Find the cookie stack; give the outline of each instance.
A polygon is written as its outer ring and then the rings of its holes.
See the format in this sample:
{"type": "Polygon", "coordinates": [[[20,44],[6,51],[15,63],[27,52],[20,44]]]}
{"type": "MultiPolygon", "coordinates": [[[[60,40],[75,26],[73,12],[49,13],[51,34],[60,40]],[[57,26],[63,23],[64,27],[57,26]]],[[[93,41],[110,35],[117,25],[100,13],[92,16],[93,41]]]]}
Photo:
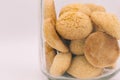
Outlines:
{"type": "Polygon", "coordinates": [[[54,3],[54,0],[44,0],[44,25],[43,29],[45,41],[45,45],[46,63],[46,67],[49,73],[54,76],[61,76],[65,74],[63,73],[67,73],[76,78],[90,78],[98,76],[102,74],[105,68],[114,66],[119,56],[119,50],[118,41],[116,41],[120,39],[120,23],[117,17],[113,14],[106,12],[105,8],[101,6],[93,4],[70,4],[63,7],[60,12],[58,19],[56,19],[56,15],[54,3]]]}

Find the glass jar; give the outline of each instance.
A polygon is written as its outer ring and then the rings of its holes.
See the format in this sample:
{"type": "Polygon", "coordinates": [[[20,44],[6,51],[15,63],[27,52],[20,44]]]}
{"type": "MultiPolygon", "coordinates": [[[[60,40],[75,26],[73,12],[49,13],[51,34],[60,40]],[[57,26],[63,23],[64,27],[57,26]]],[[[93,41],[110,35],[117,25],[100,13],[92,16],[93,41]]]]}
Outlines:
{"type": "MultiPolygon", "coordinates": [[[[45,32],[44,29],[45,20],[47,20],[47,17],[52,19],[54,20],[50,22],[54,25],[57,22],[53,22],[56,21],[55,17],[57,17],[57,19],[62,15],[59,15],[60,12],[63,7],[69,4],[79,3],[82,4],[86,4],[90,3],[98,5],[104,6],[107,12],[112,13],[114,13],[119,19],[120,17],[120,7],[119,5],[120,1],[118,0],[103,0],[105,1],[99,0],[54,0],[56,13],[56,16],[54,16],[54,11],[51,10],[50,5],[47,5],[50,7],[46,7],[49,10],[47,11],[44,10],[45,8],[46,5],[44,5],[44,1],[45,0],[41,0],[42,2],[41,8],[42,8],[41,22],[40,33],[40,52],[41,66],[41,70],[44,74],[45,75],[51,80],[84,80],[82,79],[73,77],[67,73],[65,71],[64,75],[58,76],[57,77],[52,75],[49,73],[49,69],[52,64],[50,65],[49,63],[49,67],[46,66],[47,62],[46,64],[46,48],[45,50],[46,44],[46,40],[44,32],[45,32]],[[44,13],[47,12],[49,13],[44,13]],[[52,11],[52,15],[51,13],[52,11]]],[[[116,67],[112,69],[104,69],[104,73],[99,76],[91,78],[83,79],[86,80],[107,80],[111,78],[117,74],[120,70],[120,59],[118,58],[116,63],[116,67]]],[[[63,42],[63,44],[67,44],[67,48],[68,47],[70,40],[66,40],[62,38],[60,34],[57,33],[58,35],[57,39],[61,39],[63,42]]],[[[51,55],[55,57],[58,53],[59,55],[61,51],[59,51],[64,49],[60,48],[58,51],[58,45],[56,50],[55,47],[53,53],[56,53],[53,55],[51,55]]],[[[45,1],[47,1],[47,4],[51,4],[51,1],[53,0],[49,1],[51,0],[46,0],[45,1]]],[[[49,39],[53,40],[53,42],[55,41],[51,38],[54,38],[49,36],[48,35],[49,39]]],[[[50,49],[47,51],[51,50],[51,49],[47,43],[47,45],[47,47],[50,49]]],[[[51,43],[47,38],[49,44],[55,44],[53,43],[51,43]]],[[[58,63],[59,65],[63,65],[62,63],[58,63]]],[[[72,58],[76,56],[74,55],[72,55],[72,58]]],[[[119,45],[119,40],[117,40],[118,42],[119,45]]],[[[60,45],[63,47],[65,46],[60,45]]],[[[52,8],[54,8],[53,5],[52,8]]],[[[49,26],[51,26],[50,23],[49,26]]],[[[53,47],[55,46],[50,46],[53,47]]],[[[56,30],[55,32],[57,32],[56,30]]],[[[49,19],[48,20],[49,22],[49,19]]],[[[52,31],[51,32],[52,34],[52,31]]],[[[54,31],[53,32],[54,34],[54,31]]]]}

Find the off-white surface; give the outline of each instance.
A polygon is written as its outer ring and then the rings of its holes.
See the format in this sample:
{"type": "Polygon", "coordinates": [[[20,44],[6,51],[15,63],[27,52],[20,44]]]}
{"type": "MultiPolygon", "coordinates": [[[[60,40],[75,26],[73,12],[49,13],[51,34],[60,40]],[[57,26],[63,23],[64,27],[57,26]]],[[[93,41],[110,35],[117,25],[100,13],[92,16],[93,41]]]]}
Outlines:
{"type": "MultiPolygon", "coordinates": [[[[44,77],[40,71],[39,52],[39,36],[38,27],[40,26],[39,21],[40,16],[39,12],[40,6],[40,0],[0,0],[0,80],[47,80],[45,76],[44,77]]],[[[119,80],[120,78],[119,79],[120,74],[118,74],[112,79],[110,80],[119,80]]],[[[118,0],[116,0],[114,1],[118,2],[118,0]]],[[[59,2],[62,0],[58,0],[59,2]]],[[[64,0],[66,1],[68,0],[64,0]]],[[[117,7],[119,7],[118,5],[117,7]]]]}

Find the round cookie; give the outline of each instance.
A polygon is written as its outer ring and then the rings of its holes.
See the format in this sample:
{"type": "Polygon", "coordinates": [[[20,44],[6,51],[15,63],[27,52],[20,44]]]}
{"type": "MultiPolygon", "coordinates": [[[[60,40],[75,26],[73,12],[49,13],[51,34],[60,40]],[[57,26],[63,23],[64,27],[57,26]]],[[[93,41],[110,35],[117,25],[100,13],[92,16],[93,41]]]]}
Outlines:
{"type": "Polygon", "coordinates": [[[78,55],[84,55],[83,48],[84,50],[84,47],[85,39],[81,39],[83,40],[72,40],[70,44],[70,50],[73,54],[78,55]]]}
{"type": "Polygon", "coordinates": [[[56,23],[56,29],[57,31],[60,35],[61,36],[65,39],[71,40],[82,39],[86,37],[91,33],[93,28],[92,25],[91,21],[89,17],[83,13],[79,12],[69,12],[65,13],[59,17],[59,18],[56,23]]]}
{"type": "Polygon", "coordinates": [[[91,18],[94,23],[98,26],[98,28],[105,30],[103,31],[105,32],[119,40],[120,38],[120,23],[118,19],[115,15],[109,13],[103,12],[94,12],[91,14],[91,18]]]}
{"type": "Polygon", "coordinates": [[[106,11],[104,7],[99,5],[91,4],[84,4],[88,7],[90,7],[88,8],[92,11],[91,12],[97,11],[101,11],[105,12],[106,11]]]}
{"type": "Polygon", "coordinates": [[[64,52],[68,52],[69,51],[67,47],[66,48],[66,44],[65,46],[64,44],[58,35],[57,35],[54,24],[52,21],[52,19],[48,18],[50,19],[46,19],[44,22],[44,36],[46,40],[47,43],[53,48],[59,51],[64,52]]]}
{"type": "Polygon", "coordinates": [[[91,64],[96,67],[102,68],[111,66],[111,65],[115,63],[119,56],[119,48],[118,43],[116,39],[110,36],[105,33],[101,32],[96,32],[94,33],[93,33],[87,38],[85,42],[84,53],[86,57],[86,58],[89,62],[91,64]]]}
{"type": "Polygon", "coordinates": [[[67,12],[79,12],[79,11],[87,15],[90,15],[91,13],[90,9],[86,6],[83,4],[71,4],[64,6],[61,10],[59,16],[60,16],[67,12]]]}
{"type": "Polygon", "coordinates": [[[49,71],[50,68],[53,62],[54,58],[56,54],[53,48],[48,45],[46,41],[45,43],[45,51],[46,63],[47,70],[49,71]]]}
{"type": "Polygon", "coordinates": [[[67,73],[73,76],[73,77],[80,78],[92,78],[100,75],[103,71],[103,69],[99,68],[97,68],[93,66],[88,62],[84,56],[77,56],[73,58],[71,65],[67,71],[67,73]]]}
{"type": "Polygon", "coordinates": [[[54,76],[60,76],[64,74],[69,67],[71,63],[72,56],[71,53],[58,53],[55,57],[52,65],[50,69],[50,74],[54,76]]]}
{"type": "Polygon", "coordinates": [[[54,0],[44,0],[44,19],[46,19],[51,18],[54,22],[55,24],[56,20],[56,13],[55,9],[54,0]]]}

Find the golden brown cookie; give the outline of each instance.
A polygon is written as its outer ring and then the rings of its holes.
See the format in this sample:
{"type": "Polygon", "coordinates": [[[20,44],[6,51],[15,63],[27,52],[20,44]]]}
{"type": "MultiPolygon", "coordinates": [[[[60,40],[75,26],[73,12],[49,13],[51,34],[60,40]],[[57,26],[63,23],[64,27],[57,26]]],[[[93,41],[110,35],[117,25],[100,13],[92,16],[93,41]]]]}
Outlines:
{"type": "Polygon", "coordinates": [[[99,68],[97,68],[93,66],[88,62],[84,56],[77,56],[73,58],[70,68],[67,70],[67,74],[68,73],[74,77],[79,78],[92,78],[100,75],[103,71],[103,69],[99,68]]]}
{"type": "Polygon", "coordinates": [[[65,13],[59,17],[59,19],[57,21],[56,25],[56,29],[57,31],[60,35],[61,36],[65,39],[71,40],[82,39],[88,36],[91,32],[93,28],[92,25],[91,21],[89,17],[83,13],[79,12],[68,12],[66,13],[65,13]]]}
{"type": "Polygon", "coordinates": [[[56,13],[55,9],[54,0],[44,0],[44,19],[46,19],[51,18],[54,22],[55,24],[56,20],[56,13]]]}
{"type": "Polygon", "coordinates": [[[90,15],[91,14],[91,10],[86,6],[82,4],[70,4],[65,6],[61,9],[60,14],[60,16],[67,12],[80,12],[78,11],[85,13],[86,15],[90,15]]]}
{"type": "Polygon", "coordinates": [[[96,67],[105,68],[103,67],[108,67],[115,63],[119,56],[119,48],[118,43],[116,39],[110,36],[105,33],[101,32],[97,32],[93,33],[86,39],[84,52],[85,55],[87,60],[89,61],[89,63],[96,67]]]}
{"type": "Polygon", "coordinates": [[[100,28],[104,30],[105,32],[114,37],[117,39],[120,39],[120,23],[118,19],[115,15],[109,13],[103,12],[93,12],[91,16],[92,21],[100,28]]]}
{"type": "Polygon", "coordinates": [[[68,48],[67,48],[59,37],[56,32],[55,27],[53,24],[52,19],[46,19],[44,23],[44,36],[45,38],[47,43],[53,48],[54,48],[59,51],[64,52],[68,52],[69,51],[68,48]]]}
{"type": "Polygon", "coordinates": [[[46,63],[47,70],[49,71],[50,68],[53,62],[54,58],[56,54],[53,48],[48,45],[46,41],[45,43],[45,51],[46,63]]]}
{"type": "Polygon", "coordinates": [[[104,7],[99,5],[93,4],[84,4],[88,7],[90,7],[88,8],[92,11],[90,12],[99,11],[105,12],[106,11],[104,7]]]}
{"type": "Polygon", "coordinates": [[[84,47],[85,39],[81,39],[83,40],[72,40],[70,44],[70,50],[73,54],[78,55],[84,55],[83,48],[84,50],[84,47]]]}
{"type": "Polygon", "coordinates": [[[52,65],[50,69],[50,74],[54,76],[60,76],[64,74],[69,67],[71,63],[72,56],[71,53],[58,53],[55,57],[52,65]]]}

